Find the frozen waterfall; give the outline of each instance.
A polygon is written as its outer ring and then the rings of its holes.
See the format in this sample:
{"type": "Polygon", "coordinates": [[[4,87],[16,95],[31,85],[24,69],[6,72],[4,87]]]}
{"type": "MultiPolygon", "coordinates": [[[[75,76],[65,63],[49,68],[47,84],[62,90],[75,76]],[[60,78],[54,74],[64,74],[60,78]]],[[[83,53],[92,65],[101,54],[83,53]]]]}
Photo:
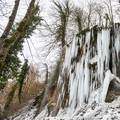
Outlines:
{"type": "MultiPolygon", "coordinates": [[[[87,31],[83,31],[77,36],[73,39],[72,43],[66,46],[65,60],[64,60],[62,73],[63,77],[66,69],[69,80],[69,85],[68,89],[69,93],[69,103],[67,107],[71,112],[73,112],[78,108],[88,104],[94,102],[100,103],[105,100],[106,95],[108,89],[104,87],[109,87],[110,81],[113,79],[106,80],[108,79],[108,75],[114,74],[114,76],[118,76],[119,78],[118,74],[120,74],[117,68],[120,67],[118,63],[120,55],[120,28],[119,24],[115,24],[115,28],[97,28],[96,26],[92,28],[93,29],[87,31]],[[93,93],[96,91],[98,90],[97,95],[93,93]],[[110,74],[107,73],[112,73],[110,74]]],[[[64,90],[64,85],[66,81],[61,79],[61,76],[58,81],[58,84],[61,83],[62,80],[62,90],[64,90]]],[[[58,101],[63,99],[66,99],[64,95],[63,96],[64,91],[61,91],[60,94],[58,101]],[[62,99],[60,97],[62,93],[62,99]]]]}

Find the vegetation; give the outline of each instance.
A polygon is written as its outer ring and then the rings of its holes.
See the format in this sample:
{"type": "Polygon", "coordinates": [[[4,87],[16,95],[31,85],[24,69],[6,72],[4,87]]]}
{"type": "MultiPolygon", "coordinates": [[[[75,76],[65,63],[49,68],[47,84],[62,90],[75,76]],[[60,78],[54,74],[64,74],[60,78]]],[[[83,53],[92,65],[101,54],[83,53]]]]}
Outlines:
{"type": "Polygon", "coordinates": [[[39,13],[39,7],[36,3],[35,5],[35,0],[31,0],[24,18],[22,19],[20,23],[18,23],[15,30],[13,31],[9,34],[9,31],[11,30],[16,15],[20,0],[16,0],[15,5],[13,9],[13,13],[12,14],[5,30],[2,36],[1,37],[2,39],[0,51],[0,80],[2,84],[0,84],[0,89],[3,89],[6,84],[8,79],[11,79],[16,80],[16,83],[12,88],[8,95],[7,100],[5,104],[4,110],[7,110],[9,107],[12,101],[17,88],[19,85],[19,90],[18,95],[20,103],[21,101],[21,96],[23,84],[26,77],[26,75],[29,69],[28,64],[28,60],[25,60],[25,62],[22,66],[22,64],[19,57],[18,58],[18,53],[22,52],[24,40],[30,37],[35,29],[36,29],[36,26],[40,24],[41,18],[38,13],[39,13]],[[17,7],[16,8],[16,3],[17,5],[17,7]],[[8,37],[8,33],[9,35],[8,37]],[[17,3],[18,2],[18,5],[17,3]]]}
{"type": "MultiPolygon", "coordinates": [[[[114,39],[114,12],[112,6],[111,0],[108,0],[108,2],[100,3],[95,2],[97,1],[92,1],[88,2],[86,10],[81,7],[77,7],[71,4],[70,0],[61,1],[57,1],[53,0],[54,9],[53,13],[56,17],[52,16],[55,21],[52,27],[46,22],[47,26],[46,28],[51,34],[51,36],[46,36],[50,39],[47,44],[51,46],[50,42],[51,43],[56,45],[60,49],[59,56],[60,56],[56,63],[54,74],[49,78],[49,69],[48,64],[44,64],[46,68],[46,76],[45,85],[42,90],[36,98],[33,104],[37,109],[35,117],[40,113],[47,104],[48,106],[49,112],[54,111],[53,114],[57,114],[58,110],[61,106],[63,108],[68,105],[69,97],[68,85],[69,83],[68,71],[69,70],[65,69],[63,76],[61,76],[63,84],[57,85],[60,74],[60,68],[62,65],[65,55],[65,46],[69,47],[75,35],[78,37],[77,45],[78,45],[77,55],[71,59],[71,65],[80,61],[82,55],[84,50],[83,46],[80,45],[81,42],[85,43],[86,32],[91,30],[90,47],[91,45],[90,51],[94,51],[95,47],[97,43],[97,31],[101,30],[101,28],[105,28],[112,27],[110,33],[111,37],[111,41],[114,39]],[[63,88],[65,92],[63,97],[62,95],[62,103],[60,98],[59,101],[51,100],[53,96],[54,97],[58,96],[63,88]],[[52,105],[52,103],[56,103],[56,101],[58,102],[57,106],[52,105]],[[55,89],[58,94],[55,94],[55,89]],[[55,40],[52,42],[51,38],[55,40]],[[70,35],[72,36],[70,40],[70,35]]],[[[27,74],[30,69],[29,67],[28,60],[24,58],[24,64],[18,56],[19,53],[23,54],[23,44],[25,40],[30,38],[34,30],[36,30],[38,25],[41,25],[41,21],[44,21],[39,14],[40,10],[39,5],[36,0],[31,0],[26,13],[23,19],[19,23],[15,23],[15,20],[19,6],[20,0],[15,0],[15,4],[7,24],[0,38],[0,90],[4,88],[7,83],[8,79],[12,79],[16,81],[16,83],[9,92],[5,105],[5,109],[8,109],[12,101],[15,94],[16,90],[18,90],[18,94],[19,102],[21,102],[22,90],[27,74]],[[13,30],[13,26],[16,28],[13,30]]],[[[96,64],[88,66],[95,71],[96,69],[96,64]]],[[[71,73],[74,73],[75,67],[71,68],[71,73]]],[[[111,67],[112,59],[109,66],[112,72],[112,65],[111,67]]],[[[110,44],[110,48],[114,47],[113,46],[112,41],[110,44]]],[[[110,53],[112,56],[112,51],[110,53]]]]}
{"type": "Polygon", "coordinates": [[[56,10],[56,15],[57,13],[56,17],[58,18],[58,21],[55,28],[56,28],[55,31],[55,40],[58,40],[56,41],[61,42],[63,48],[65,44],[66,45],[65,37],[66,35],[66,31],[67,27],[70,14],[71,10],[70,9],[70,4],[68,0],[66,0],[64,4],[63,2],[63,4],[59,2],[54,2],[56,1],[53,2],[56,10]]]}
{"type": "Polygon", "coordinates": [[[4,40],[3,46],[1,51],[2,51],[0,55],[0,81],[7,81],[8,78],[19,80],[21,76],[20,75],[22,71],[20,68],[22,67],[21,61],[20,60],[17,53],[22,52],[22,51],[24,39],[29,38],[32,33],[36,28],[37,25],[40,24],[41,18],[38,13],[39,11],[39,7],[38,5],[34,5],[35,1],[33,0],[32,0],[27,11],[25,16],[22,21],[18,24],[18,26],[14,32],[13,30],[9,37],[4,40]]]}

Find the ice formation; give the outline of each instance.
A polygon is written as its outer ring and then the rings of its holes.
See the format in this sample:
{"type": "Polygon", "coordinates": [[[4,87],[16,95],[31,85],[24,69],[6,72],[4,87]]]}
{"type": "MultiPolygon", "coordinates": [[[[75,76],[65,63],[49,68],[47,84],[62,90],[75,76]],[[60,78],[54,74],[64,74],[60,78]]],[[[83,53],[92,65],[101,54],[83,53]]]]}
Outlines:
{"type": "MultiPolygon", "coordinates": [[[[77,108],[80,108],[90,103],[95,102],[99,104],[105,101],[108,90],[109,85],[112,80],[115,79],[119,82],[119,71],[117,70],[119,66],[119,62],[120,44],[120,29],[119,24],[115,24],[115,28],[109,27],[111,28],[97,28],[97,26],[93,27],[91,30],[85,31],[84,31],[74,38],[72,43],[68,46],[66,46],[66,49],[65,60],[63,64],[63,69],[62,74],[64,77],[64,73],[65,69],[67,69],[67,73],[69,80],[69,88],[68,86],[69,92],[69,104],[67,108],[68,110],[71,114],[75,112],[77,108]],[[97,94],[95,94],[95,91],[97,91],[97,94]]],[[[62,90],[64,90],[64,85],[66,81],[60,78],[58,82],[58,85],[62,80],[62,90]]],[[[60,97],[62,93],[62,99],[59,98],[61,102],[63,98],[64,99],[65,99],[64,92],[65,91],[60,91],[60,97]]]]}

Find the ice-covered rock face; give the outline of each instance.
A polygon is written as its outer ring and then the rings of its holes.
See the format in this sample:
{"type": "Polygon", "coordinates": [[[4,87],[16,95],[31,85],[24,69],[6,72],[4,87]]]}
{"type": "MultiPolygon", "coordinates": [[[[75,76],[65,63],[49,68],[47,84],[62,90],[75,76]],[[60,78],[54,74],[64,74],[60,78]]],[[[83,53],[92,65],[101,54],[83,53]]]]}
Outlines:
{"type": "MultiPolygon", "coordinates": [[[[109,86],[111,80],[112,80],[110,76],[120,76],[120,72],[119,67],[120,67],[119,60],[120,54],[119,56],[120,50],[120,28],[119,24],[116,24],[114,29],[112,28],[97,28],[96,26],[89,31],[85,31],[80,34],[73,39],[72,43],[66,46],[65,61],[64,59],[63,67],[62,76],[66,75],[64,71],[67,71],[67,75],[69,79],[69,84],[68,88],[69,94],[69,99],[68,108],[69,108],[74,111],[77,107],[81,107],[86,104],[88,104],[95,101],[98,103],[100,103],[105,100],[106,94],[107,94],[107,89],[109,86]],[[106,88],[103,84],[108,84],[108,86],[106,85],[106,88]],[[95,90],[96,91],[98,90],[97,94],[95,94],[95,90]],[[102,89],[106,89],[106,90],[102,90],[102,89]]],[[[58,84],[62,83],[62,89],[59,95],[63,97],[61,99],[60,96],[58,101],[61,100],[61,101],[66,98],[64,88],[66,82],[67,81],[60,78],[58,81],[58,84]]]]}

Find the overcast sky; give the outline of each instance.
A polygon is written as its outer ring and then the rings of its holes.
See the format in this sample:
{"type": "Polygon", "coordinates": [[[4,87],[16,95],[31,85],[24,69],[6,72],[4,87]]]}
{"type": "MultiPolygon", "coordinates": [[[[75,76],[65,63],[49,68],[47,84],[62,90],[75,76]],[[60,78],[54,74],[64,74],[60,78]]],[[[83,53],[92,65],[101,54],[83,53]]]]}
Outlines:
{"type": "MultiPolygon", "coordinates": [[[[38,31],[37,30],[35,35],[34,33],[31,38],[32,42],[34,42],[35,49],[31,43],[29,39],[29,43],[32,50],[32,53],[34,57],[32,60],[32,56],[31,56],[29,48],[27,43],[25,41],[24,47],[25,45],[24,49],[24,53],[26,57],[27,58],[31,61],[29,62],[41,63],[39,62],[43,63],[41,62],[48,62],[46,63],[50,62],[52,64],[54,60],[55,57],[57,56],[54,51],[52,52],[46,61],[42,57],[45,51],[43,51],[44,45],[41,41],[43,41],[43,38],[41,38],[38,31]],[[36,52],[37,50],[37,54],[36,52]],[[38,55],[39,53],[39,57],[38,55]]],[[[46,18],[47,21],[49,21],[52,19],[49,16],[49,15],[51,11],[52,4],[52,0],[41,0],[40,3],[42,13],[40,14],[45,18],[46,18]]],[[[17,15],[16,22],[19,22],[23,17],[27,9],[28,3],[29,5],[30,0],[21,0],[20,3],[19,9],[17,15]]],[[[85,7],[90,0],[71,0],[71,2],[77,6],[80,6],[85,8],[85,7]]],[[[3,28],[4,28],[7,22],[8,18],[6,17],[0,17],[0,26],[1,24],[3,28]]],[[[9,7],[8,6],[7,11],[11,11],[13,7],[14,3],[15,0],[7,0],[9,7]]],[[[100,2],[103,0],[97,0],[95,1],[100,1],[100,2]]],[[[10,15],[9,13],[8,17],[10,15]]],[[[45,42],[45,37],[44,40],[45,42]]],[[[63,1],[65,0],[61,0],[63,1]]]]}

